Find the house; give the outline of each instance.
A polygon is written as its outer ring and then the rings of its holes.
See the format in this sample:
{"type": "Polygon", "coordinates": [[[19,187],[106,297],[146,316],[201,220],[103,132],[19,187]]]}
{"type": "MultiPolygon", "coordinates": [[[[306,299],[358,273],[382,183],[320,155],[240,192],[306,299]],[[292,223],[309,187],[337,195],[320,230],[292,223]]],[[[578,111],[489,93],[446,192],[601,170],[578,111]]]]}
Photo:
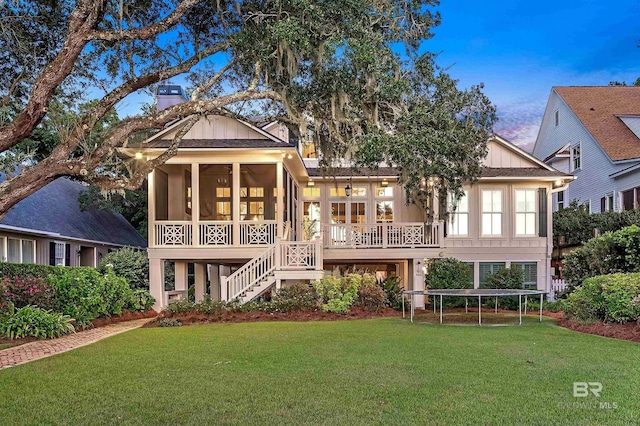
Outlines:
{"type": "Polygon", "coordinates": [[[81,211],[78,196],[87,187],[80,183],[64,178],[58,178],[15,205],[0,222],[0,258],[6,262],[72,266],[97,266],[104,255],[111,251],[127,246],[145,248],[147,242],[124,217],[117,213],[106,210],[81,211]]]}
{"type": "MultiPolygon", "coordinates": [[[[480,181],[467,188],[448,224],[440,221],[425,223],[419,207],[407,205],[403,189],[397,185],[397,170],[388,167],[355,173],[349,168],[340,168],[331,176],[323,176],[317,167],[313,146],[301,146],[277,123],[260,128],[248,122],[223,116],[202,117],[185,135],[176,155],[148,175],[150,287],[159,309],[173,299],[186,296],[188,264],[193,263],[196,300],[209,293],[213,299],[248,301],[267,290],[294,281],[319,279],[327,271],[353,269],[374,272],[379,278],[398,276],[405,288],[420,289],[424,287],[424,271],[431,259],[454,257],[468,263],[473,270],[474,287],[481,286],[488,274],[506,266],[519,267],[525,271],[527,288],[549,289],[549,263],[552,246],[550,201],[553,192],[562,189],[573,177],[552,168],[498,136],[491,138],[480,181]],[[175,263],[175,289],[164,291],[164,262],[175,263]]],[[[154,158],[165,150],[187,120],[182,120],[164,129],[137,148],[124,151],[132,157],[154,158]]]]}
{"type": "Polygon", "coordinates": [[[551,91],[533,152],[534,156],[561,171],[574,175],[578,178],[569,184],[567,190],[556,193],[553,199],[553,211],[566,207],[573,200],[588,206],[590,213],[633,209],[640,201],[640,87],[606,86],[602,87],[553,87],[551,91]]]}

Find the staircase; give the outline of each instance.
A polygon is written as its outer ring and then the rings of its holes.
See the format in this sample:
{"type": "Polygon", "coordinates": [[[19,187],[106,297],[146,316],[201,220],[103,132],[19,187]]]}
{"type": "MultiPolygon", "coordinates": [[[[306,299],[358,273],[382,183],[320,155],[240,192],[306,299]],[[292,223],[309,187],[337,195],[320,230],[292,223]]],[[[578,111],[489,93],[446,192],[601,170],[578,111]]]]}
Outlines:
{"type": "Polygon", "coordinates": [[[221,277],[222,299],[227,301],[236,299],[241,303],[246,303],[256,298],[274,285],[278,288],[281,280],[286,279],[298,280],[303,279],[320,279],[323,274],[322,247],[320,240],[314,242],[300,241],[282,241],[276,237],[276,242],[259,255],[252,259],[228,277],[221,277]]]}

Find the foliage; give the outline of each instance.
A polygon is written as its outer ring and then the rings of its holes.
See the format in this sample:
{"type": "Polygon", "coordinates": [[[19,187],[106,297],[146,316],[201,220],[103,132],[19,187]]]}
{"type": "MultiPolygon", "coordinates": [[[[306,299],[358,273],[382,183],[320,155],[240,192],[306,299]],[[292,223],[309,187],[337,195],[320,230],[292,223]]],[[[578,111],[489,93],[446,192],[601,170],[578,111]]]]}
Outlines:
{"type": "Polygon", "coordinates": [[[46,278],[51,274],[56,274],[63,271],[63,267],[26,263],[12,263],[0,262],[0,277],[16,277],[24,279],[28,277],[35,278],[46,278]]]}
{"type": "Polygon", "coordinates": [[[2,286],[0,286],[4,294],[4,300],[12,303],[17,308],[21,308],[28,305],[32,305],[37,306],[43,309],[53,309],[55,302],[55,291],[53,287],[48,284],[43,278],[36,278],[27,276],[23,278],[17,277],[5,277],[2,286]]]}
{"type": "MultiPolygon", "coordinates": [[[[502,268],[495,273],[486,275],[486,284],[482,287],[493,289],[523,289],[524,277],[524,272],[518,268],[502,268]]],[[[505,309],[517,310],[519,306],[519,297],[515,296],[498,297],[498,306],[505,309]]],[[[488,299],[485,303],[490,303],[488,299]]],[[[494,306],[493,301],[490,305],[494,306]]]]}
{"type": "Polygon", "coordinates": [[[11,339],[27,337],[36,337],[40,339],[51,338],[55,338],[73,332],[74,328],[68,315],[64,315],[29,305],[19,309],[12,314],[6,317],[0,317],[0,335],[5,335],[11,339]]]}
{"type": "Polygon", "coordinates": [[[574,286],[582,283],[586,278],[601,275],[622,272],[640,272],[640,227],[633,225],[614,232],[605,234],[599,237],[591,239],[581,248],[574,250],[566,255],[564,261],[564,278],[567,283],[574,286]]]}
{"type": "Polygon", "coordinates": [[[559,312],[564,310],[564,300],[560,299],[552,301],[546,301],[543,306],[544,309],[551,312],[559,312]]]}
{"type": "Polygon", "coordinates": [[[397,277],[388,277],[384,280],[380,280],[376,283],[383,289],[385,296],[385,302],[387,306],[399,311],[402,310],[403,289],[400,285],[400,279],[397,277]]]}
{"type": "Polygon", "coordinates": [[[159,327],[173,327],[182,326],[182,322],[176,319],[168,318],[165,318],[157,320],[156,325],[159,327]]]}
{"type": "Polygon", "coordinates": [[[612,211],[590,214],[584,205],[580,205],[574,200],[565,208],[553,213],[553,223],[554,245],[557,247],[574,246],[583,244],[594,237],[594,229],[598,229],[601,234],[609,232],[613,232],[632,225],[636,225],[640,226],[640,209],[627,210],[616,212],[612,211]]]}
{"type": "Polygon", "coordinates": [[[99,272],[103,274],[107,273],[110,268],[115,275],[126,279],[131,289],[149,289],[149,263],[146,251],[134,249],[128,246],[117,251],[109,253],[103,257],[98,268],[99,272]]]}
{"type": "Polygon", "coordinates": [[[154,297],[150,294],[148,290],[139,289],[131,291],[130,299],[126,303],[124,307],[130,311],[139,311],[144,312],[150,310],[153,306],[156,301],[154,297]]]}
{"type": "Polygon", "coordinates": [[[344,313],[348,312],[351,306],[355,303],[358,298],[358,290],[362,283],[375,284],[375,278],[372,274],[366,273],[362,275],[353,273],[343,277],[326,276],[312,284],[322,301],[322,310],[326,312],[344,313]]]}
{"type": "Polygon", "coordinates": [[[272,294],[271,303],[274,309],[281,312],[300,311],[311,311],[319,309],[321,305],[321,301],[320,296],[314,287],[304,283],[298,282],[289,286],[283,287],[276,291],[272,294]]]}
{"type": "Polygon", "coordinates": [[[125,280],[110,273],[103,277],[96,269],[88,267],[77,267],[75,268],[63,268],[61,274],[51,275],[49,281],[56,291],[56,311],[72,317],[76,320],[76,324],[81,327],[90,326],[92,320],[101,317],[107,317],[114,314],[120,314],[124,306],[131,301],[131,292],[125,280]]]}
{"type": "Polygon", "coordinates": [[[637,321],[640,317],[640,273],[625,274],[619,273],[592,277],[587,279],[570,294],[564,302],[564,312],[567,317],[582,323],[588,323],[599,321],[624,323],[625,322],[637,321]]]}
{"type": "Polygon", "coordinates": [[[472,271],[467,263],[458,260],[454,258],[447,258],[443,259],[435,259],[429,265],[428,272],[425,278],[425,284],[428,289],[456,289],[473,288],[473,278],[472,271]]]}
{"type": "Polygon", "coordinates": [[[386,306],[386,299],[384,290],[376,283],[367,281],[362,283],[358,290],[358,304],[367,310],[372,312],[376,312],[386,306]]]}

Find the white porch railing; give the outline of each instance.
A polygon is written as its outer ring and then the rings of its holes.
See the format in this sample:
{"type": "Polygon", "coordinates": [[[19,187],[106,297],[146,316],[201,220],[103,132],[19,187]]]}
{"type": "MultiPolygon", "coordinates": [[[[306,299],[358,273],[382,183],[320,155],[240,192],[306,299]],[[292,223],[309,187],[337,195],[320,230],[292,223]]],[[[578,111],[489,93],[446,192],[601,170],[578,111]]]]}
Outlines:
{"type": "Polygon", "coordinates": [[[250,290],[262,281],[269,280],[275,281],[273,274],[277,271],[322,270],[323,266],[322,248],[319,241],[310,242],[300,241],[281,241],[279,237],[274,244],[262,253],[245,264],[228,277],[222,277],[222,300],[232,300],[239,297],[244,293],[250,290]]]}
{"type": "Polygon", "coordinates": [[[192,245],[192,223],[187,221],[163,221],[155,223],[155,237],[154,242],[156,246],[188,246],[192,245]]]}
{"type": "Polygon", "coordinates": [[[274,219],[273,221],[248,221],[240,223],[240,245],[267,245],[274,244],[277,233],[277,223],[274,219]]]}
{"type": "Polygon", "coordinates": [[[328,248],[386,248],[390,247],[399,248],[430,247],[439,247],[443,239],[443,227],[441,221],[428,224],[422,223],[389,223],[367,224],[337,224],[323,225],[324,245],[328,248]]]}
{"type": "Polygon", "coordinates": [[[233,236],[232,233],[232,223],[224,221],[213,221],[209,222],[199,222],[199,244],[204,246],[217,245],[232,245],[233,236]]]}

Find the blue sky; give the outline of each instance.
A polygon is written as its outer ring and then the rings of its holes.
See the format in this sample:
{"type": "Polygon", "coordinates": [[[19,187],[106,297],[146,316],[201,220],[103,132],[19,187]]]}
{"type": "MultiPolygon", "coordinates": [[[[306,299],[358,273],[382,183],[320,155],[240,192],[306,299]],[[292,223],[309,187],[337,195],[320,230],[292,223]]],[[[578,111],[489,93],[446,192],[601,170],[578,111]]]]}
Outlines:
{"type": "Polygon", "coordinates": [[[496,126],[496,132],[526,149],[532,148],[550,91],[552,86],[573,85],[606,85],[613,80],[634,82],[640,75],[640,1],[622,0],[611,2],[600,0],[541,0],[535,1],[505,0],[442,0],[439,10],[442,16],[442,24],[434,30],[436,36],[424,44],[425,49],[441,53],[437,62],[443,66],[452,66],[449,73],[460,81],[460,88],[483,82],[485,86],[484,91],[497,107],[500,120],[496,126]]]}

